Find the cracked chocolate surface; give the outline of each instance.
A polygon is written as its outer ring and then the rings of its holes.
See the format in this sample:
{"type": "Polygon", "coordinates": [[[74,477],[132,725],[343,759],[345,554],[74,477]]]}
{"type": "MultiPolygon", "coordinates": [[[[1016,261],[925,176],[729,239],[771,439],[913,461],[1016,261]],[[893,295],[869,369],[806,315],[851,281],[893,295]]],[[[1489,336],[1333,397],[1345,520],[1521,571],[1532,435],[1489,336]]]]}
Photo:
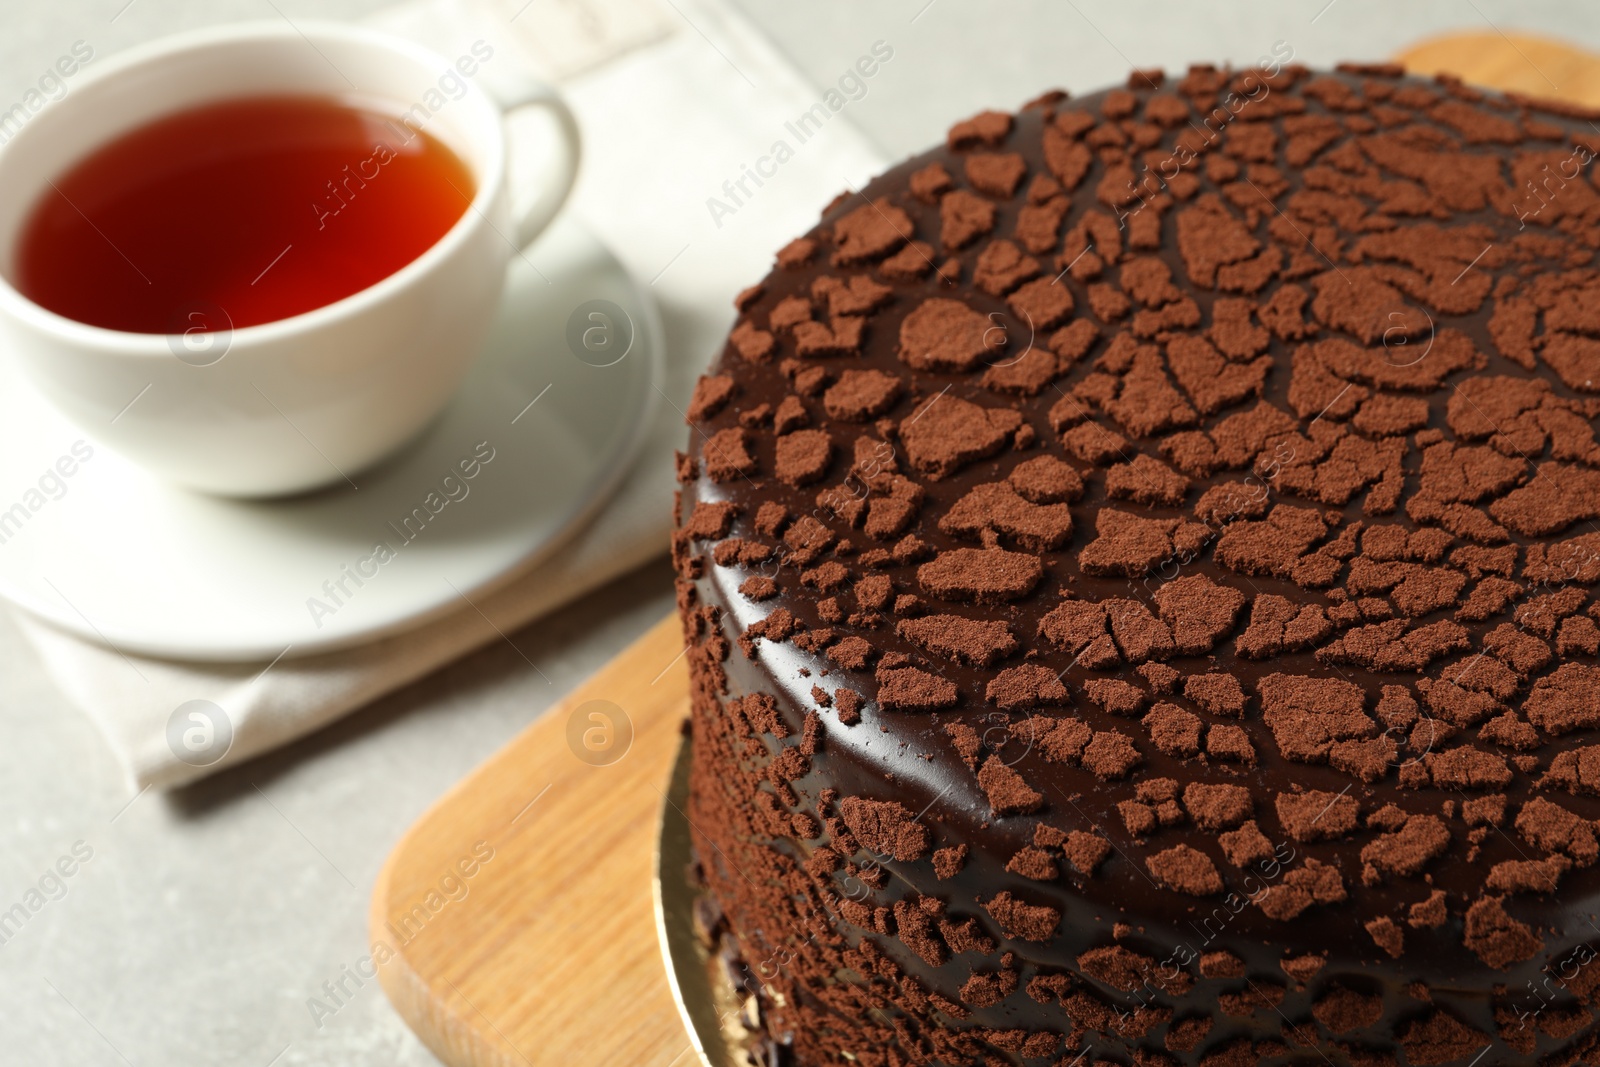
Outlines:
{"type": "Polygon", "coordinates": [[[674,548],[694,686],[692,821],[706,876],[748,958],[768,958],[766,1027],[796,1064],[1429,1064],[1600,1063],[1593,1013],[1600,857],[1600,445],[1600,198],[1593,178],[1600,116],[1374,67],[1237,73],[1197,66],[1175,81],[1137,73],[1126,87],[1076,101],[1051,93],[1013,115],[986,113],[952,127],[947,143],[838,200],[739,303],[739,321],[693,400],[674,548]]]}

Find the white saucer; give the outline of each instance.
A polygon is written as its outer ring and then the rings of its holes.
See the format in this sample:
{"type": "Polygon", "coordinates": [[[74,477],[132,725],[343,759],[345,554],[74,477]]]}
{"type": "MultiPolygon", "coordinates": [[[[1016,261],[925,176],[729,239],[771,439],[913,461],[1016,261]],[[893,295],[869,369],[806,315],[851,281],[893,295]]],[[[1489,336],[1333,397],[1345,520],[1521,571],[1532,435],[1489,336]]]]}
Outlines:
{"type": "Polygon", "coordinates": [[[550,551],[608,497],[627,468],[646,427],[662,349],[660,324],[649,296],[600,242],[570,217],[562,217],[512,268],[491,340],[446,413],[400,454],[335,489],[276,502],[226,500],[186,491],[156,480],[63,419],[5,366],[0,386],[0,594],[48,622],[126,652],[185,659],[249,661],[326,651],[371,640],[465,605],[550,551]],[[68,478],[49,473],[82,440],[94,451],[68,478]],[[466,480],[457,465],[491,449],[494,457],[466,480]],[[591,305],[603,300],[626,311],[625,322],[591,305]],[[412,518],[409,542],[397,528],[420,507],[429,521],[412,518]],[[392,558],[382,563],[373,553],[377,544],[388,544],[392,558]]]}

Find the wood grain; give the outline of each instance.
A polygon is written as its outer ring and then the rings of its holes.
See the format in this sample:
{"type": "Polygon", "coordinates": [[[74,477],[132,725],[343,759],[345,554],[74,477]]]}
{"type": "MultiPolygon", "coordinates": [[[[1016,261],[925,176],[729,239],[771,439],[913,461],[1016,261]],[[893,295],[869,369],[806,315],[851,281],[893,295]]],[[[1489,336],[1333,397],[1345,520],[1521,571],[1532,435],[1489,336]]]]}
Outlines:
{"type": "Polygon", "coordinates": [[[669,616],[442,798],[399,842],[380,874],[371,900],[370,931],[381,983],[399,1013],[430,1049],[451,1067],[625,1064],[641,1067],[685,1067],[696,1061],[669,989],[658,946],[652,895],[653,860],[661,803],[687,710],[688,681],[679,621],[669,616]],[[623,710],[633,726],[631,745],[617,761],[596,767],[578,757],[568,739],[569,721],[578,714],[579,731],[602,728],[583,704],[605,700],[623,710]]]}
{"type": "Polygon", "coordinates": [[[1551,39],[1489,30],[1481,33],[1453,34],[1421,42],[1400,52],[1395,58],[1418,74],[1452,73],[1475,85],[1596,106],[1600,106],[1600,56],[1551,39]]]}
{"type": "MultiPolygon", "coordinates": [[[[441,799],[398,843],[375,885],[369,924],[381,982],[398,1013],[449,1067],[530,1067],[627,1064],[631,1067],[689,1067],[697,1058],[680,1021],[658,947],[652,895],[652,869],[661,804],[687,707],[687,674],[677,619],[668,617],[441,799]],[[580,707],[590,700],[608,701],[625,711],[634,729],[631,745],[619,760],[599,767],[580,758],[567,730],[577,714],[580,733],[591,726],[580,707]]],[[[1600,106],[1600,58],[1554,41],[1488,32],[1440,38],[1406,49],[1398,58],[1420,74],[1447,71],[1475,84],[1600,106]]]]}

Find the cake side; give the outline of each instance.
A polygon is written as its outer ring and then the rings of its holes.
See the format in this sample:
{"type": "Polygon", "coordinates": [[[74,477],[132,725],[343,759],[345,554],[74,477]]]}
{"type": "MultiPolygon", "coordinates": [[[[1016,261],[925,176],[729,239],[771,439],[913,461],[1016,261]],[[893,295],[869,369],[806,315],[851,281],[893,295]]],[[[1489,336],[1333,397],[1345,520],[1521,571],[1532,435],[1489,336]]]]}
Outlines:
{"type": "Polygon", "coordinates": [[[1595,581],[1600,578],[1600,451],[1592,437],[1600,380],[1600,207],[1590,165],[1600,140],[1582,115],[1373,68],[1329,74],[1195,70],[1171,85],[1150,74],[1080,102],[1049,95],[1014,117],[988,113],[953,128],[948,143],[837,203],[740,302],[740,323],[695,396],[674,547],[694,685],[693,823],[705,873],[771,1003],[767,1025],[801,1065],[1073,1061],[1268,1063],[1584,1063],[1591,1037],[1600,746],[1595,581]]]}

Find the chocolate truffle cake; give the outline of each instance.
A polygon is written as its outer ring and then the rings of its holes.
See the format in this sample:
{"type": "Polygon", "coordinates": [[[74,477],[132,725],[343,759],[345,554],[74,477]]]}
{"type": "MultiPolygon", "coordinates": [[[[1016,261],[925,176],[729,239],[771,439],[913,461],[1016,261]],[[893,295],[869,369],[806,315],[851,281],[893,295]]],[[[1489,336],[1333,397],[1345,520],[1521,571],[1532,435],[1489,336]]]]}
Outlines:
{"type": "Polygon", "coordinates": [[[738,323],[693,399],[673,548],[693,679],[691,824],[724,949],[748,968],[772,1062],[796,1065],[1508,1065],[1600,1063],[1600,624],[1600,445],[1600,199],[1594,179],[1600,115],[1373,66],[1136,75],[1124,87],[1078,100],[1052,92],[1014,114],[984,113],[951,127],[945,144],[838,200],[737,303],[738,323]]]}

